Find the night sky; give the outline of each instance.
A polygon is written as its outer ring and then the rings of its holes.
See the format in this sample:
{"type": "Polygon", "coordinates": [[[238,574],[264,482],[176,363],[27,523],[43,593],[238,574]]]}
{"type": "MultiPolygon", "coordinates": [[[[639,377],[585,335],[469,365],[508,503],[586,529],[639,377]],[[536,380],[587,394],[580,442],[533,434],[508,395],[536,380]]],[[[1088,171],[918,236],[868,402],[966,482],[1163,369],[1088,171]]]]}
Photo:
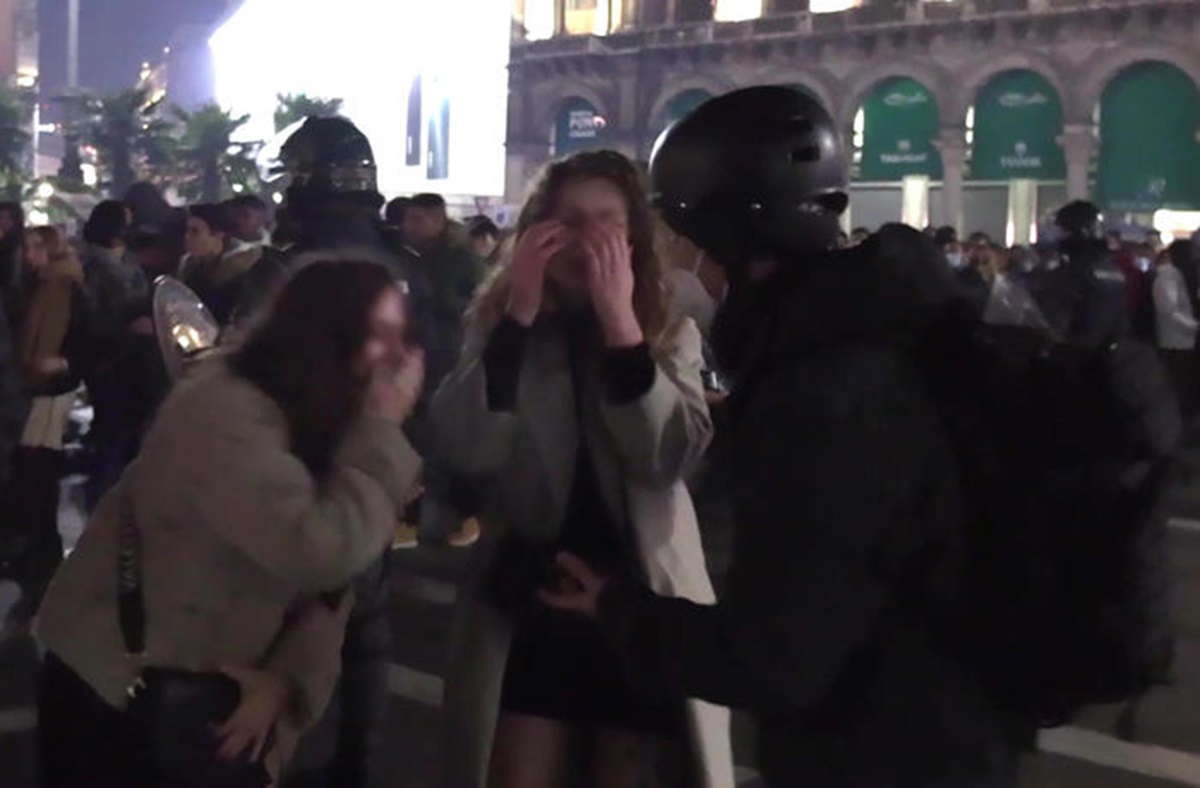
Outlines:
{"type": "MultiPolygon", "coordinates": [[[[191,22],[207,21],[222,16],[228,0],[80,0],[80,86],[103,92],[130,86],[135,83],[141,62],[154,59],[181,25],[191,22]]],[[[66,30],[67,0],[40,0],[40,53],[43,96],[55,94],[66,83],[66,30]]]]}

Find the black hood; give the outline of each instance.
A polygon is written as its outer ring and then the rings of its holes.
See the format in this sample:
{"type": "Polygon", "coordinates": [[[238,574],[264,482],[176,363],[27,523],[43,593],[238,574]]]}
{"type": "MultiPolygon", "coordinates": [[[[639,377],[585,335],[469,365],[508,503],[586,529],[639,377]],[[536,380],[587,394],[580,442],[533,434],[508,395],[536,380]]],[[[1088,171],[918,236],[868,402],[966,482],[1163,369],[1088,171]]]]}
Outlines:
{"type": "Polygon", "coordinates": [[[724,369],[736,378],[745,367],[845,343],[895,341],[918,336],[934,322],[970,306],[934,244],[916,230],[900,225],[887,225],[861,245],[847,250],[831,251],[811,260],[786,262],[777,273],[758,284],[736,279],[714,325],[713,346],[724,369]]]}

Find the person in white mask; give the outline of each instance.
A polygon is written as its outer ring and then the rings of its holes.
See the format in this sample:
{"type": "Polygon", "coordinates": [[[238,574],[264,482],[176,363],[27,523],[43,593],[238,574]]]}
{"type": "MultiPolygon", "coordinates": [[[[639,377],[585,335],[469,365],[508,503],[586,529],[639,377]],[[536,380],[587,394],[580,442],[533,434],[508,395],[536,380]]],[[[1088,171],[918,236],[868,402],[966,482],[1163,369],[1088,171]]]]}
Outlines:
{"type": "Polygon", "coordinates": [[[1171,378],[1186,420],[1195,414],[1194,401],[1197,377],[1194,358],[1198,330],[1200,325],[1195,316],[1182,268],[1190,263],[1190,249],[1185,242],[1177,242],[1159,255],[1152,291],[1156,317],[1157,338],[1160,354],[1171,378]]]}

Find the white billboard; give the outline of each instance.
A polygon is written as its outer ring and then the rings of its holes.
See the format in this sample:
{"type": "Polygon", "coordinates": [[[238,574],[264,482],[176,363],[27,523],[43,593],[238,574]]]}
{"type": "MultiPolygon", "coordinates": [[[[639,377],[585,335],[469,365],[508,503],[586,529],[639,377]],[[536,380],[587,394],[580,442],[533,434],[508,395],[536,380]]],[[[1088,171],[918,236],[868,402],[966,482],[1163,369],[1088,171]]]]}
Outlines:
{"type": "Polygon", "coordinates": [[[312,97],[343,99],[342,113],[368,135],[376,157],[380,191],[387,196],[427,191],[463,196],[498,196],[504,193],[511,3],[500,0],[247,0],[210,39],[216,74],[216,100],[223,108],[252,117],[239,139],[268,141],[274,134],[273,118],[279,94],[306,94],[312,97]]]}

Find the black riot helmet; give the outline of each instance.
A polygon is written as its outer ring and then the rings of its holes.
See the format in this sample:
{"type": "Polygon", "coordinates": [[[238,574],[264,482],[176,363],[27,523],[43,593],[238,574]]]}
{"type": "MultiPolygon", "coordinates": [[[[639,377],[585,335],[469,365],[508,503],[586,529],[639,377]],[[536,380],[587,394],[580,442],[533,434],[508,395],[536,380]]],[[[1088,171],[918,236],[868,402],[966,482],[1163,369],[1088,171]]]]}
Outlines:
{"type": "Polygon", "coordinates": [[[309,117],[281,146],[273,172],[289,177],[286,197],[289,210],[296,210],[315,203],[330,201],[353,201],[377,212],[384,200],[377,190],[375,159],[368,138],[350,121],[341,117],[309,117]]]}
{"type": "Polygon", "coordinates": [[[701,247],[721,265],[739,265],[757,259],[787,259],[835,246],[839,217],[847,206],[848,171],[834,120],[815,98],[795,89],[773,86],[743,89],[710,100],[662,134],[652,155],[651,170],[655,202],[669,226],[701,247]]]}
{"type": "Polygon", "coordinates": [[[1064,239],[1073,240],[1096,240],[1102,238],[1102,214],[1098,207],[1092,203],[1080,200],[1076,200],[1065,205],[1056,213],[1055,225],[1062,230],[1064,239]]]}

